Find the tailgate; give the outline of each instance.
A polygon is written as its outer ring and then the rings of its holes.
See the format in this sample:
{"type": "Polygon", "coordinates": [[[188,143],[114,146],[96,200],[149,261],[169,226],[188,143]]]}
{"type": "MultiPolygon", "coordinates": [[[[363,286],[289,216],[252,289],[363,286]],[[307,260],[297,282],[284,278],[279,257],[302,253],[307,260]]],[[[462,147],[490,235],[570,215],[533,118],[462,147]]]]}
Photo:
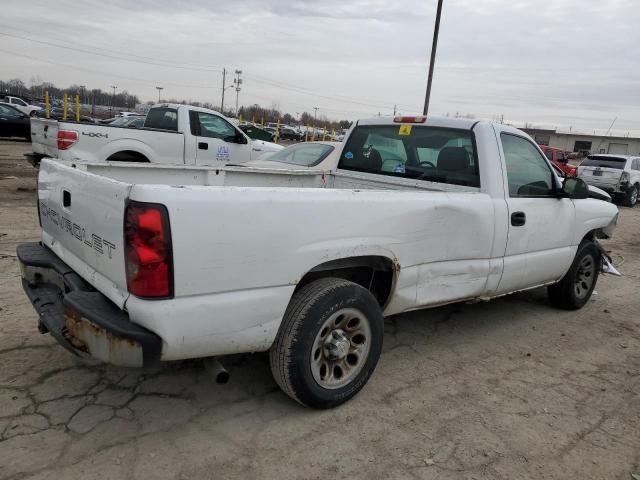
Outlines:
{"type": "Polygon", "coordinates": [[[57,139],[58,125],[58,120],[37,118],[32,117],[30,120],[32,148],[33,153],[50,157],[58,157],[57,139]]]}
{"type": "Polygon", "coordinates": [[[590,166],[581,167],[581,172],[580,176],[589,183],[595,183],[603,185],[616,185],[621,178],[622,170],[613,168],[590,166]]]}
{"type": "Polygon", "coordinates": [[[128,295],[127,291],[123,242],[124,209],[131,185],[77,169],[55,160],[42,160],[38,180],[38,197],[41,221],[43,243],[85,280],[121,308],[128,295]]]}

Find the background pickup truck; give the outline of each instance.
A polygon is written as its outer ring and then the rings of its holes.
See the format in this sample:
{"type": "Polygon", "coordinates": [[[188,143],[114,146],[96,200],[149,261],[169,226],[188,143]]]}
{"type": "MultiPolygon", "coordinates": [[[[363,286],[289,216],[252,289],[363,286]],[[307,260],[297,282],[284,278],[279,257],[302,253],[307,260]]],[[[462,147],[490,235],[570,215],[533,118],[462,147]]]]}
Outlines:
{"type": "Polygon", "coordinates": [[[151,108],[147,115],[143,128],[137,129],[87,123],[80,123],[38,118],[31,118],[31,136],[34,163],[47,156],[64,160],[145,162],[166,164],[207,165],[220,165],[228,162],[239,163],[248,161],[266,151],[279,151],[282,146],[259,140],[252,140],[222,115],[212,110],[181,104],[160,104],[151,108]]]}
{"type": "Polygon", "coordinates": [[[118,365],[134,366],[195,357],[213,357],[244,352],[269,351],[273,376],[285,393],[304,405],[327,409],[348,400],[364,386],[377,364],[383,340],[383,316],[460,301],[486,300],[516,291],[547,285],[551,302],[560,308],[578,309],[589,300],[601,268],[601,251],[595,238],[611,236],[618,217],[615,205],[587,197],[587,185],[579,178],[566,178],[562,187],[545,156],[525,133],[504,125],[460,119],[413,117],[379,118],[357,121],[344,142],[333,145],[340,157],[336,171],[325,171],[285,165],[283,169],[230,166],[218,168],[42,160],[39,176],[38,202],[42,241],[18,246],[25,290],[39,314],[39,331],[49,332],[68,350],[118,365]]]}

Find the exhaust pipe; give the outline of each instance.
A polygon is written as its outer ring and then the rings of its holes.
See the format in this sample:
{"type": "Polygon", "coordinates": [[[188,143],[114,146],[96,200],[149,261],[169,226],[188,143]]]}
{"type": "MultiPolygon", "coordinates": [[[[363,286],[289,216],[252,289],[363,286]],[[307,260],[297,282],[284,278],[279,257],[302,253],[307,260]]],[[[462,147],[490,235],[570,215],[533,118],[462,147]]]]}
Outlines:
{"type": "Polygon", "coordinates": [[[230,376],[229,373],[223,365],[219,361],[216,357],[210,357],[204,359],[204,364],[205,368],[210,375],[214,378],[217,384],[226,384],[229,380],[230,376]]]}

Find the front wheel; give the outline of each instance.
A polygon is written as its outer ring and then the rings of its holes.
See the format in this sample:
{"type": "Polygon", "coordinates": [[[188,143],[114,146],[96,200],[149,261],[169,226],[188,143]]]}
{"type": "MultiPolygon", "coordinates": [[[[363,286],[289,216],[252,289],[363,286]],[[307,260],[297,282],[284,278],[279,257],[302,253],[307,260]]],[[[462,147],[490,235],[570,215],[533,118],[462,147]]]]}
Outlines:
{"type": "Polygon", "coordinates": [[[286,311],[275,342],[270,351],[270,363],[274,379],[286,394],[303,405],[316,408],[332,408],[345,402],[357,394],[364,386],[375,369],[381,353],[384,327],[381,309],[373,295],[366,289],[355,283],[336,278],[323,278],[308,284],[295,293],[286,311]]]}
{"type": "Polygon", "coordinates": [[[600,269],[601,261],[601,253],[595,244],[590,241],[583,241],[579,247],[573,262],[569,270],[561,280],[557,283],[548,287],[548,295],[551,302],[554,306],[564,309],[571,310],[577,310],[584,306],[590,298],[596,285],[600,269]]]}
{"type": "Polygon", "coordinates": [[[636,185],[632,186],[630,190],[629,190],[624,198],[624,205],[628,207],[634,207],[636,204],[638,200],[638,187],[639,186],[636,185]]]}

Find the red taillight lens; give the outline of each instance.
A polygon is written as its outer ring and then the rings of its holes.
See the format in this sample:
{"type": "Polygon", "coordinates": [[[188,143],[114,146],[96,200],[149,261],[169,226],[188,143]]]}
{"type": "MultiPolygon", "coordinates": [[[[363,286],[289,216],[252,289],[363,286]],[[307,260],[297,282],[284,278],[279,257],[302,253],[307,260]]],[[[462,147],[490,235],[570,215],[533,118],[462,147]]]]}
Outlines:
{"type": "Polygon", "coordinates": [[[126,208],[124,229],[125,235],[125,262],[128,291],[134,295],[145,298],[168,298],[173,296],[173,267],[170,226],[168,213],[165,205],[129,201],[126,208]]]}
{"type": "Polygon", "coordinates": [[[393,122],[398,123],[425,123],[427,118],[426,116],[398,116],[394,118],[393,122]]]}
{"type": "Polygon", "coordinates": [[[78,140],[78,132],[71,130],[58,130],[57,137],[57,148],[60,150],[66,150],[75,144],[78,140]]]}

